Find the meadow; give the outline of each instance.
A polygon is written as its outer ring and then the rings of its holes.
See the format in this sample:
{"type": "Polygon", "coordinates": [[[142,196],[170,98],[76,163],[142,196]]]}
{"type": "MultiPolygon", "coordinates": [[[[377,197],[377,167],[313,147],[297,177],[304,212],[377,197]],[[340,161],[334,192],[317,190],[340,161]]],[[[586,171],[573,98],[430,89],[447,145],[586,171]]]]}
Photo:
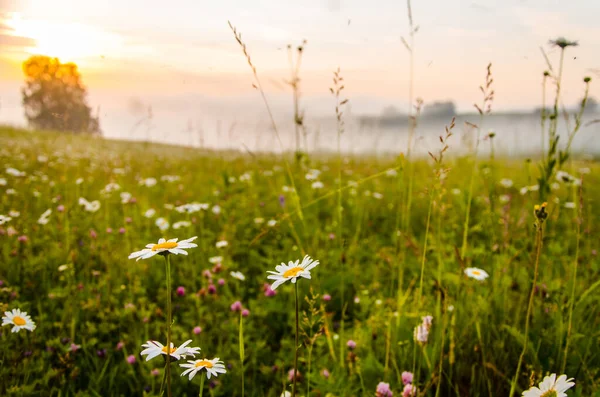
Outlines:
{"type": "Polygon", "coordinates": [[[165,354],[147,361],[141,345],[154,340],[166,345],[168,320],[172,311],[170,338],[176,347],[191,339],[189,346],[202,348],[194,359],[221,359],[226,372],[205,380],[205,370],[188,380],[175,357],[171,357],[170,387],[174,396],[206,395],[215,396],[279,396],[292,390],[296,320],[299,333],[297,395],[307,396],[497,396],[518,395],[552,372],[575,379],[569,396],[600,396],[600,285],[598,184],[600,168],[592,158],[571,157],[550,184],[542,206],[538,159],[499,159],[452,155],[452,145],[459,145],[460,137],[440,131],[443,143],[433,159],[319,154],[301,156],[197,150],[192,148],[104,140],[92,137],[2,128],[0,154],[0,310],[25,310],[36,324],[32,331],[11,332],[12,323],[1,328],[0,395],[12,396],[167,396],[165,354]],[[267,273],[283,262],[301,260],[306,254],[319,262],[307,278],[273,288],[267,273]],[[127,258],[148,244],[153,254],[159,237],[185,239],[198,236],[185,255],[161,254],[138,261],[127,258]],[[170,260],[170,277],[166,275],[165,257],[170,260]]]}

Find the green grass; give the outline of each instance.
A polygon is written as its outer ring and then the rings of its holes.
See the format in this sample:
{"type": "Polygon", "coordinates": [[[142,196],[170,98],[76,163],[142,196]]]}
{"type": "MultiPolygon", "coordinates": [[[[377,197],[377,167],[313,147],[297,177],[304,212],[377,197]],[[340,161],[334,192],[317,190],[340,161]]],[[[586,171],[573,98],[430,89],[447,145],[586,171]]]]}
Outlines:
{"type": "MultiPolygon", "coordinates": [[[[189,339],[202,348],[201,357],[220,357],[230,368],[203,393],[214,396],[240,396],[243,370],[246,396],[279,396],[290,383],[286,377],[294,358],[294,287],[288,282],[277,289],[277,296],[265,297],[266,270],[308,254],[322,263],[312,271],[312,280],[299,280],[301,329],[298,390],[304,396],[310,378],[310,396],[373,396],[378,382],[389,382],[396,397],[402,394],[401,372],[414,370],[420,396],[505,396],[509,392],[525,338],[530,338],[516,387],[517,395],[547,373],[562,373],[575,259],[579,264],[574,297],[571,338],[564,372],[577,383],[570,396],[592,396],[600,390],[600,291],[599,228],[600,166],[573,160],[565,170],[576,176],[582,166],[590,169],[583,182],[581,238],[576,259],[577,210],[565,208],[563,203],[573,201],[577,190],[564,184],[551,193],[529,335],[523,335],[535,256],[534,204],[538,204],[538,193],[519,194],[519,188],[536,184],[537,167],[519,160],[480,161],[474,183],[468,247],[463,263],[460,253],[472,159],[452,157],[452,148],[460,139],[449,139],[448,177],[439,184],[431,160],[415,160],[409,233],[396,237],[398,206],[402,206],[402,169],[393,158],[350,157],[343,160],[342,223],[339,227],[337,209],[338,156],[307,157],[302,164],[289,159],[303,212],[300,219],[293,195],[282,188],[292,185],[281,158],[274,155],[246,155],[234,152],[213,152],[140,143],[115,142],[85,137],[1,128],[0,175],[8,184],[0,187],[0,215],[19,210],[20,215],[0,227],[0,310],[19,308],[28,312],[38,326],[34,332],[11,333],[9,326],[1,327],[0,364],[0,396],[122,396],[159,395],[164,366],[162,356],[146,363],[139,354],[148,339],[166,340],[166,304],[165,261],[159,256],[136,263],[127,256],[162,237],[200,237],[188,256],[172,256],[173,341],[177,344],[189,339]],[[422,346],[413,342],[413,330],[428,313],[434,317],[428,343],[422,346]],[[351,338],[358,346],[339,359],[342,281],[346,299],[343,345],[351,338]],[[210,203],[210,210],[187,215],[164,207],[194,202],[210,203]],[[161,232],[154,223],[156,217],[191,222],[189,227],[161,232]],[[218,292],[208,295],[209,280],[202,273],[215,267],[208,258],[222,256],[222,271],[212,276],[218,292]],[[483,283],[463,275],[466,266],[482,267],[491,276],[483,283]],[[319,169],[324,188],[316,191],[304,177],[309,169],[319,169]],[[435,187],[426,256],[423,251],[430,192],[435,187]],[[78,205],[79,197],[102,202],[99,211],[91,214],[78,205]],[[240,315],[229,308],[238,299],[250,312],[240,331],[240,315]],[[100,191],[112,181],[122,189],[104,197],[100,191]],[[48,225],[37,224],[38,217],[49,208],[53,210],[48,225]],[[136,203],[121,204],[120,192],[131,192],[136,203]],[[5,174],[7,166],[26,172],[21,178],[5,174]],[[140,186],[140,178],[157,178],[157,186],[140,186]],[[499,185],[500,178],[511,178],[515,185],[508,189],[499,185]],[[422,258],[425,258],[422,299],[419,293],[422,258]],[[179,182],[160,181],[163,175],[180,175],[179,182]],[[240,339],[244,335],[244,369],[240,364],[240,339]],[[235,269],[247,276],[244,282],[229,276],[235,269]],[[157,211],[154,220],[143,216],[150,207],[157,211]],[[398,167],[398,176],[385,175],[386,169],[398,167]],[[221,238],[230,242],[226,248],[214,247],[221,238]],[[509,203],[500,203],[500,195],[510,195],[509,203]],[[175,293],[178,286],[186,288],[184,297],[175,293]],[[135,365],[127,362],[129,354],[137,358],[135,365]],[[211,212],[214,205],[221,206],[221,214],[211,212]],[[197,325],[203,329],[199,335],[191,332],[197,325]],[[274,227],[266,225],[271,218],[278,221],[274,227]],[[82,347],[69,352],[71,342],[82,347]]],[[[190,383],[176,364],[172,365],[173,396],[198,396],[199,375],[190,383]]]]}

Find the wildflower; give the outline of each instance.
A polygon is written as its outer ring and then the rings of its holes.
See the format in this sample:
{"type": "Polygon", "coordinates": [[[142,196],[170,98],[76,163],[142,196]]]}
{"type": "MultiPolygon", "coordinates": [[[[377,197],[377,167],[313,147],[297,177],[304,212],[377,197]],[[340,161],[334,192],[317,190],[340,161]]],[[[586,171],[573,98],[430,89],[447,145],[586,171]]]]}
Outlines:
{"type": "Polygon", "coordinates": [[[373,198],[377,199],[379,200],[383,198],[383,195],[382,194],[377,192],[373,192],[373,198]]]}
{"type": "Polygon", "coordinates": [[[107,235],[108,234],[111,234],[113,230],[112,228],[108,227],[106,230],[107,235]]]}
{"type": "Polygon", "coordinates": [[[144,216],[147,218],[151,218],[155,216],[156,212],[155,210],[151,208],[146,211],[145,210],[144,216]]]}
{"type": "Polygon", "coordinates": [[[9,210],[8,216],[14,218],[16,218],[20,216],[20,212],[19,211],[11,210],[10,212],[9,210]]]}
{"type": "Polygon", "coordinates": [[[324,186],[324,184],[320,181],[316,181],[311,184],[312,189],[322,189],[324,186]]]}
{"type": "MultiPolygon", "coordinates": [[[[170,356],[175,358],[178,360],[182,358],[189,356],[193,357],[197,354],[199,354],[200,349],[199,347],[189,348],[186,346],[193,341],[192,340],[188,340],[176,348],[171,341],[170,352],[170,356]]],[[[146,362],[160,355],[167,355],[167,347],[156,341],[149,341],[141,346],[147,348],[140,353],[141,356],[147,355],[146,362]]]]}
{"type": "Polygon", "coordinates": [[[238,271],[233,271],[229,273],[231,274],[230,275],[235,278],[239,280],[244,281],[245,279],[245,275],[238,271]]]}
{"type": "Polygon", "coordinates": [[[472,267],[469,267],[464,270],[465,275],[471,278],[473,278],[477,280],[482,281],[489,277],[488,273],[481,269],[472,267]]]}
{"type": "Polygon", "coordinates": [[[386,176],[393,177],[397,176],[397,170],[392,168],[386,171],[386,176]]]}
{"type": "Polygon", "coordinates": [[[217,290],[215,285],[211,283],[210,285],[209,283],[208,289],[208,293],[211,294],[215,294],[217,290]]]}
{"type": "Polygon", "coordinates": [[[22,235],[18,237],[18,241],[22,243],[24,243],[28,241],[28,237],[26,235],[22,235]]]}
{"type": "Polygon", "coordinates": [[[193,328],[193,333],[196,335],[200,334],[202,332],[202,328],[199,326],[197,326],[193,328]]]}
{"type": "Polygon", "coordinates": [[[355,349],[357,345],[355,341],[351,340],[348,340],[347,342],[347,346],[350,350],[354,350],[355,349]]]}
{"type": "Polygon", "coordinates": [[[379,382],[376,388],[376,397],[393,397],[393,394],[390,388],[390,387],[389,383],[379,382]]]}
{"type": "Polygon", "coordinates": [[[221,210],[221,207],[219,205],[215,205],[214,207],[213,205],[212,212],[216,215],[220,214],[221,210]]]}
{"type": "Polygon", "coordinates": [[[6,171],[7,174],[13,176],[17,177],[21,177],[26,175],[26,173],[22,171],[20,171],[14,168],[7,168],[6,171]]]}
{"type": "Polygon", "coordinates": [[[432,324],[433,316],[423,316],[422,319],[422,324],[418,325],[414,330],[414,340],[421,344],[426,344],[428,341],[429,332],[431,328],[432,324]]]}
{"type": "Polygon", "coordinates": [[[417,388],[411,384],[406,384],[404,387],[402,395],[402,397],[413,397],[417,395],[417,388]]]}
{"type": "Polygon", "coordinates": [[[404,385],[411,384],[413,381],[413,373],[407,371],[403,371],[401,375],[402,381],[404,385]]]}
{"type": "Polygon", "coordinates": [[[329,371],[327,369],[323,369],[321,373],[324,378],[328,379],[330,375],[329,371]]]}
{"type": "Polygon", "coordinates": [[[157,244],[147,244],[145,249],[130,254],[128,258],[131,259],[138,258],[135,260],[146,259],[158,254],[166,255],[167,253],[188,255],[185,249],[195,248],[198,244],[192,243],[198,236],[194,236],[194,237],[184,240],[178,242],[178,238],[171,239],[167,241],[163,238],[159,239],[157,244]]]}
{"type": "Polygon", "coordinates": [[[152,187],[156,185],[157,184],[157,180],[154,178],[148,178],[140,180],[139,184],[148,187],[152,187]]]}
{"type": "Polygon", "coordinates": [[[308,172],[305,176],[306,179],[310,181],[312,181],[316,180],[319,176],[321,172],[321,171],[316,169],[312,169],[308,171],[308,172]]]}
{"type": "Polygon", "coordinates": [[[127,360],[127,362],[131,365],[135,364],[136,362],[136,357],[133,355],[129,355],[126,360],[127,360]]]}
{"type": "Polygon", "coordinates": [[[179,286],[176,290],[177,295],[181,297],[185,295],[185,288],[183,286],[179,286]]]}
{"type": "Polygon", "coordinates": [[[558,171],[556,174],[556,178],[558,182],[560,182],[573,185],[574,186],[580,186],[581,184],[581,179],[575,177],[563,171],[558,171]]]}
{"type": "Polygon", "coordinates": [[[457,188],[455,188],[451,190],[451,193],[454,195],[459,195],[461,194],[461,190],[457,188]]]}
{"type": "Polygon", "coordinates": [[[4,178],[0,178],[0,186],[6,186],[7,184],[7,180],[4,178]]]}
{"type": "Polygon", "coordinates": [[[280,285],[289,280],[291,280],[295,284],[298,277],[303,277],[307,279],[311,278],[310,270],[319,265],[319,261],[313,261],[308,255],[303,258],[301,264],[299,260],[294,261],[296,262],[289,261],[287,265],[283,263],[280,265],[276,266],[276,271],[268,271],[267,279],[275,280],[271,287],[274,290],[280,285]]]}
{"type": "Polygon", "coordinates": [[[0,215],[0,225],[7,223],[12,220],[12,218],[8,216],[2,215],[0,215]]]}
{"type": "Polygon", "coordinates": [[[221,287],[222,286],[226,284],[226,281],[222,278],[221,277],[218,281],[218,283],[221,287]]]}
{"type": "Polygon", "coordinates": [[[97,232],[95,230],[91,229],[90,232],[90,236],[92,239],[96,239],[97,237],[97,232]]]}
{"type": "Polygon", "coordinates": [[[268,221],[267,224],[270,227],[274,227],[277,223],[277,221],[273,219],[272,219],[268,221]]]}
{"type": "Polygon", "coordinates": [[[264,291],[264,295],[268,297],[272,297],[272,296],[276,295],[277,292],[272,289],[271,290],[271,285],[267,283],[266,282],[263,286],[264,291]]]}
{"type": "Polygon", "coordinates": [[[70,348],[69,346],[69,351],[71,352],[75,352],[81,348],[81,345],[76,345],[78,344],[71,343],[70,348]]]}
{"type": "Polygon", "coordinates": [[[241,315],[244,317],[248,317],[250,313],[251,312],[247,309],[243,309],[241,312],[241,315]]]}
{"type": "Polygon", "coordinates": [[[513,186],[513,181],[510,179],[504,178],[500,180],[500,185],[501,185],[505,188],[509,188],[513,186]]]}
{"type": "Polygon", "coordinates": [[[170,182],[175,182],[180,180],[180,176],[168,175],[164,175],[160,178],[162,182],[163,181],[170,182]]]}
{"type": "Polygon", "coordinates": [[[210,360],[206,359],[191,361],[179,365],[183,368],[188,368],[180,375],[182,376],[189,375],[189,380],[193,379],[195,375],[203,369],[206,369],[206,376],[209,380],[212,376],[216,377],[220,374],[227,373],[223,362],[218,359],[218,357],[210,360]]]}
{"type": "Polygon", "coordinates": [[[554,46],[559,47],[563,49],[570,46],[578,46],[578,42],[576,41],[570,41],[563,37],[558,37],[558,38],[554,40],[550,40],[549,43],[554,46]]]}
{"type": "Polygon", "coordinates": [[[179,229],[183,227],[187,227],[191,226],[191,222],[187,221],[179,221],[173,224],[173,229],[179,229]]]}
{"type": "Polygon", "coordinates": [[[260,217],[258,217],[254,219],[255,224],[260,224],[264,223],[264,218],[260,217]]]}
{"type": "Polygon", "coordinates": [[[566,391],[575,385],[572,378],[568,379],[564,374],[556,378],[556,374],[551,374],[550,376],[546,376],[539,385],[539,387],[533,387],[523,392],[522,397],[567,397],[566,391]]]}
{"type": "Polygon", "coordinates": [[[505,204],[509,202],[511,198],[509,195],[500,195],[499,198],[500,203],[505,204]]]}
{"type": "Polygon", "coordinates": [[[8,311],[4,312],[4,316],[2,318],[2,326],[7,325],[13,325],[11,332],[15,333],[20,331],[21,329],[25,329],[29,331],[33,331],[36,327],[30,316],[25,312],[23,312],[19,309],[13,309],[12,311],[8,311]]]}
{"type": "Polygon", "coordinates": [[[565,208],[572,209],[576,208],[576,204],[573,202],[566,202],[564,205],[565,208]]]}
{"type": "Polygon", "coordinates": [[[161,218],[156,219],[155,224],[161,231],[165,231],[165,230],[169,229],[170,225],[168,221],[164,218],[161,217],[161,218]]]}
{"type": "Polygon", "coordinates": [[[65,209],[64,204],[63,206],[62,204],[58,206],[57,209],[58,212],[64,212],[65,209]]]}
{"type": "Polygon", "coordinates": [[[546,213],[547,203],[545,202],[540,205],[535,205],[534,208],[534,214],[539,224],[543,223],[548,216],[548,215],[547,211],[546,213]]]}
{"type": "Polygon", "coordinates": [[[216,248],[223,248],[227,246],[228,244],[229,243],[225,240],[219,240],[221,241],[217,241],[215,245],[216,245],[216,248]]]}
{"type": "Polygon", "coordinates": [[[105,186],[105,187],[101,192],[102,194],[107,195],[114,191],[120,190],[121,188],[118,184],[114,183],[110,183],[105,186]]]}
{"type": "Polygon", "coordinates": [[[323,295],[322,299],[325,301],[331,301],[331,295],[327,294],[326,294],[324,295],[323,295]]]}
{"type": "Polygon", "coordinates": [[[213,264],[221,263],[223,259],[221,256],[214,256],[216,257],[211,257],[209,258],[209,262],[213,264]]]}
{"type": "Polygon", "coordinates": [[[38,220],[38,223],[42,225],[46,225],[49,221],[49,219],[48,219],[52,212],[52,211],[53,210],[49,209],[42,214],[38,220]]]}
{"type": "Polygon", "coordinates": [[[101,206],[100,202],[97,200],[90,202],[85,199],[86,198],[80,197],[78,203],[79,201],[79,205],[84,207],[84,209],[88,212],[95,212],[99,210],[101,206]]]}
{"type": "Polygon", "coordinates": [[[116,350],[122,350],[125,345],[124,342],[120,341],[121,342],[118,342],[116,346],[116,350]]]}
{"type": "Polygon", "coordinates": [[[151,376],[155,377],[160,375],[160,370],[155,368],[156,369],[152,369],[150,373],[151,375],[151,376]]]}
{"type": "Polygon", "coordinates": [[[231,311],[241,311],[242,309],[242,305],[240,301],[235,301],[230,307],[231,311]]]}
{"type": "Polygon", "coordinates": [[[82,184],[84,181],[84,179],[82,178],[78,178],[75,183],[78,185],[82,184]]]}
{"type": "Polygon", "coordinates": [[[288,379],[289,381],[293,381],[295,376],[296,376],[298,380],[303,375],[301,375],[300,371],[296,370],[296,371],[295,375],[294,372],[295,370],[293,368],[288,371],[288,379]]]}

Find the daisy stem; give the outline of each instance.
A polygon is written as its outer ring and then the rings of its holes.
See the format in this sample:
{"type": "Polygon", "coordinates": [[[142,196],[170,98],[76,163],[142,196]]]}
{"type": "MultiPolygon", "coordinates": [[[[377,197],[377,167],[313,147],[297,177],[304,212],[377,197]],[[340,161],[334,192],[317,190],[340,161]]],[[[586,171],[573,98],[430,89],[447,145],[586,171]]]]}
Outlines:
{"type": "Polygon", "coordinates": [[[166,262],[167,304],[167,343],[166,343],[168,354],[166,354],[166,365],[167,387],[167,393],[168,397],[171,397],[171,370],[170,366],[171,350],[171,328],[172,318],[171,295],[171,274],[170,257],[168,253],[165,257],[166,262]]]}
{"type": "Polygon", "coordinates": [[[292,393],[292,397],[296,397],[297,370],[298,357],[299,331],[299,316],[298,293],[298,283],[295,283],[295,349],[294,368],[293,389],[292,393]]]}
{"type": "Polygon", "coordinates": [[[205,377],[203,376],[201,376],[200,389],[199,393],[199,397],[202,397],[203,395],[203,391],[204,387],[205,377]]]}
{"type": "Polygon", "coordinates": [[[522,362],[528,346],[528,335],[530,319],[537,280],[538,274],[539,261],[543,239],[543,234],[542,225],[538,224],[536,227],[536,255],[534,271],[534,277],[529,299],[526,317],[524,336],[524,344],[523,349],[520,355],[515,376],[512,382],[509,397],[513,397],[517,384],[522,362]]]}
{"type": "Polygon", "coordinates": [[[424,271],[428,246],[429,229],[433,207],[434,201],[434,188],[432,187],[430,195],[430,200],[427,218],[424,240],[423,251],[421,261],[421,267],[419,288],[418,299],[420,307],[422,304],[422,299],[423,283],[424,271]]]}

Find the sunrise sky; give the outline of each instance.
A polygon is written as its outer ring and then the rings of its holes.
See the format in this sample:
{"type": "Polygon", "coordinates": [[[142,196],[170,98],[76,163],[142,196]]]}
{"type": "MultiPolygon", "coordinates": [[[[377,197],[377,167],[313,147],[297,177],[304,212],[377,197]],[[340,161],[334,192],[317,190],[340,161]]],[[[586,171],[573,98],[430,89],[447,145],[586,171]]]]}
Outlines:
{"type": "MultiPolygon", "coordinates": [[[[19,92],[23,79],[20,63],[32,54],[52,55],[79,65],[94,108],[100,106],[105,118],[120,112],[117,120],[131,124],[135,118],[135,104],[153,105],[157,112],[181,117],[181,124],[198,111],[242,114],[254,111],[258,99],[251,86],[250,71],[227,25],[229,19],[241,32],[275,107],[287,108],[289,95],[283,80],[289,73],[285,45],[308,40],[302,70],[302,88],[307,109],[317,115],[330,111],[331,98],[328,93],[332,71],[340,65],[354,113],[376,113],[389,104],[404,110],[407,106],[408,54],[401,41],[408,31],[405,0],[221,0],[217,1],[197,0],[0,0],[0,122],[24,123],[19,92]]],[[[461,110],[471,110],[473,102],[480,100],[478,86],[484,81],[486,63],[492,62],[496,90],[495,109],[530,109],[539,105],[541,75],[546,66],[540,50],[541,45],[555,61],[559,52],[548,45],[548,40],[560,36],[579,41],[580,46],[570,50],[565,63],[565,104],[571,104],[582,96],[582,77],[588,75],[600,80],[600,0],[487,0],[413,0],[413,15],[417,25],[415,92],[426,101],[453,99],[461,110]]],[[[592,95],[600,97],[599,84],[592,85],[592,95]]]]}

